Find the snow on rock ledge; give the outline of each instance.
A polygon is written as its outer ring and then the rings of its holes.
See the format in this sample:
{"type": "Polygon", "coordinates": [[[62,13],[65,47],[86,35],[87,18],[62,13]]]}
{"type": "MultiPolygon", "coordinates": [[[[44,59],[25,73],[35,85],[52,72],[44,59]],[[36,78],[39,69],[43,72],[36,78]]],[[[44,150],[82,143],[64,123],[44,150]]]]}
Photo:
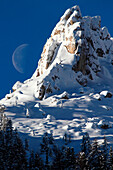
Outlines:
{"type": "Polygon", "coordinates": [[[111,98],[113,94],[111,92],[107,91],[102,91],[100,94],[100,95],[105,97],[106,98],[111,98]]]}
{"type": "Polygon", "coordinates": [[[22,83],[19,81],[18,81],[13,85],[12,90],[15,91],[21,87],[23,83],[22,83]]]}

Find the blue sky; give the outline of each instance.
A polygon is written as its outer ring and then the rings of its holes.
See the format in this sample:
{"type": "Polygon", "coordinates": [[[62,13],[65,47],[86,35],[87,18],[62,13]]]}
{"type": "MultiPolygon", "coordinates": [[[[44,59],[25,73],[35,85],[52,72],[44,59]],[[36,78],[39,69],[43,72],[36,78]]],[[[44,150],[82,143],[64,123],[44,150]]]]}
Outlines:
{"type": "Polygon", "coordinates": [[[6,93],[9,93],[9,91],[13,85],[18,80],[22,82],[31,76],[35,70],[38,61],[44,45],[46,41],[50,36],[51,32],[56,24],[67,8],[69,8],[75,5],[79,5],[83,16],[89,15],[91,16],[100,15],[102,20],[101,26],[106,26],[113,37],[113,0],[56,0],[0,0],[0,98],[4,97],[6,93]],[[12,57],[13,53],[18,46],[23,44],[29,44],[31,49],[31,58],[34,62],[30,65],[29,62],[29,72],[24,74],[19,73],[14,67],[12,63],[12,57]]]}

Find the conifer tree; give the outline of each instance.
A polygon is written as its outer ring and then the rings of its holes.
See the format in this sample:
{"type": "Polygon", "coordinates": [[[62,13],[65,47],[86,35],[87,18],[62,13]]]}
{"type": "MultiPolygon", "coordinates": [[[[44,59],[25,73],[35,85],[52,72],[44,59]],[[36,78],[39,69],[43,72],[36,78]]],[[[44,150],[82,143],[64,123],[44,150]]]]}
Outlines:
{"type": "Polygon", "coordinates": [[[57,147],[59,146],[57,146],[55,144],[53,149],[54,155],[52,167],[53,170],[56,169],[54,170],[60,169],[58,170],[63,169],[64,169],[65,164],[64,163],[64,155],[62,151],[63,150],[57,147]]]}
{"type": "Polygon", "coordinates": [[[42,154],[44,152],[46,155],[46,162],[45,163],[47,168],[49,165],[49,156],[53,155],[52,154],[51,149],[49,145],[49,142],[48,133],[46,132],[43,137],[41,145],[41,150],[42,154]]]}
{"type": "Polygon", "coordinates": [[[35,164],[34,151],[32,150],[30,154],[29,163],[29,170],[35,169],[35,164]]]}
{"type": "Polygon", "coordinates": [[[73,146],[71,149],[71,168],[75,169],[74,168],[76,167],[76,157],[73,146]]]}
{"type": "Polygon", "coordinates": [[[101,147],[102,149],[101,148],[102,152],[102,164],[104,169],[107,169],[108,167],[108,144],[106,138],[107,137],[104,137],[104,141],[101,147]]]}
{"type": "Polygon", "coordinates": [[[65,142],[65,145],[69,144],[68,143],[68,137],[67,133],[65,133],[63,138],[65,142]]]}
{"type": "Polygon", "coordinates": [[[86,140],[86,156],[88,156],[91,151],[92,147],[91,148],[90,138],[88,133],[85,134],[86,140]]]}
{"type": "Polygon", "coordinates": [[[89,163],[90,169],[96,169],[100,170],[101,169],[102,161],[102,153],[99,145],[98,144],[97,140],[95,139],[92,145],[92,149],[88,157],[88,161],[89,163]]]}
{"type": "Polygon", "coordinates": [[[113,152],[112,147],[111,145],[109,152],[108,161],[109,169],[112,170],[113,170],[113,152]]]}
{"type": "Polygon", "coordinates": [[[69,143],[71,143],[71,136],[70,132],[68,136],[69,140],[69,143]]]}
{"type": "Polygon", "coordinates": [[[6,145],[9,144],[7,145],[11,144],[10,145],[12,144],[13,132],[12,122],[9,118],[9,120],[7,120],[7,122],[5,130],[5,137],[6,145]]]}
{"type": "Polygon", "coordinates": [[[89,152],[90,154],[91,148],[91,147],[89,135],[88,133],[87,133],[83,135],[81,146],[81,151],[85,153],[86,156],[88,156],[89,152]]]}
{"type": "Polygon", "coordinates": [[[15,169],[22,168],[20,169],[26,168],[26,159],[25,155],[26,155],[22,142],[18,135],[17,131],[14,131],[12,125],[12,121],[9,119],[5,117],[7,116],[2,116],[2,120],[1,120],[3,124],[2,125],[2,130],[0,132],[0,155],[2,162],[0,162],[3,165],[0,165],[1,167],[5,167],[2,169],[15,169]]]}
{"type": "Polygon", "coordinates": [[[52,132],[51,133],[49,137],[49,144],[54,144],[54,140],[52,132]]]}
{"type": "Polygon", "coordinates": [[[79,166],[77,167],[81,170],[85,170],[89,169],[88,161],[86,156],[85,153],[86,152],[80,152],[78,156],[77,162],[79,166]]]}
{"type": "Polygon", "coordinates": [[[1,169],[5,169],[5,164],[6,158],[5,160],[6,156],[5,158],[6,153],[5,155],[6,151],[6,150],[4,142],[4,135],[3,131],[0,131],[0,165],[1,169]]]}
{"type": "Polygon", "coordinates": [[[29,150],[29,144],[27,139],[25,137],[25,150],[29,150]]]}
{"type": "Polygon", "coordinates": [[[42,160],[38,153],[35,153],[34,160],[35,169],[39,169],[40,170],[44,169],[43,161],[42,160]]]}
{"type": "Polygon", "coordinates": [[[81,151],[85,153],[86,153],[86,139],[84,134],[83,136],[81,146],[81,151]]]}
{"type": "Polygon", "coordinates": [[[8,119],[4,113],[2,113],[1,116],[1,130],[5,131],[6,129],[7,124],[8,120],[8,119]]]}
{"type": "Polygon", "coordinates": [[[8,168],[12,168],[13,156],[12,158],[13,146],[13,132],[12,121],[9,119],[7,119],[6,128],[5,126],[4,133],[4,137],[5,143],[6,155],[5,153],[6,157],[6,161],[7,159],[6,163],[6,167],[8,168]]]}
{"type": "Polygon", "coordinates": [[[65,168],[70,168],[68,169],[75,168],[75,164],[76,160],[74,152],[74,148],[66,147],[65,148],[65,152],[63,153],[65,153],[64,157],[65,161],[64,160],[65,168]]]}

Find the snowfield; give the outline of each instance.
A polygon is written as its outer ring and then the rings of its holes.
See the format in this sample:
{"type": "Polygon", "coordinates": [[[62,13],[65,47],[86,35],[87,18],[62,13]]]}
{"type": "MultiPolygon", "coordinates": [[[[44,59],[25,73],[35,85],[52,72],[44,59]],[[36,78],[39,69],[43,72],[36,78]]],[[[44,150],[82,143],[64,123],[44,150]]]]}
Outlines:
{"type": "MultiPolygon", "coordinates": [[[[47,98],[41,101],[33,100],[33,97],[29,98],[30,101],[25,102],[25,101],[19,104],[15,105],[15,100],[10,102],[9,104],[5,101],[1,101],[7,106],[4,112],[7,116],[11,118],[13,122],[13,126],[18,129],[22,136],[22,138],[30,138],[31,141],[38,141],[35,139],[39,139],[39,143],[45,132],[51,133],[52,132],[55,139],[62,139],[65,133],[71,135],[71,140],[73,141],[75,140],[79,142],[85,132],[88,132],[91,138],[92,139],[96,138],[101,141],[103,140],[104,134],[107,138],[108,142],[112,143],[113,137],[113,97],[107,98],[103,95],[106,92],[102,90],[100,94],[98,84],[97,86],[96,92],[98,91],[96,94],[94,89],[89,87],[85,87],[77,89],[75,89],[76,93],[68,93],[69,99],[63,99],[64,94],[68,95],[66,92],[59,95],[54,95],[47,98]],[[107,129],[102,128],[102,125],[108,125],[107,129]],[[26,115],[26,110],[29,110],[29,115],[26,115]]],[[[36,145],[34,146],[31,145],[31,147],[36,147],[36,145]]]]}

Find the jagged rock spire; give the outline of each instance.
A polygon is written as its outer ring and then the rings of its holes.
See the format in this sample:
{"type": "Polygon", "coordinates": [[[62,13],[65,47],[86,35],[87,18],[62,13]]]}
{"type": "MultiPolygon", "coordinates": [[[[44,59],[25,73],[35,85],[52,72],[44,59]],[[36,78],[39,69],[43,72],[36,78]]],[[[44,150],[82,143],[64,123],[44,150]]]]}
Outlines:
{"type": "MultiPolygon", "coordinates": [[[[88,81],[89,80],[93,80],[97,77],[98,77],[100,72],[101,72],[102,67],[100,63],[100,59],[98,59],[102,57],[105,58],[110,54],[110,63],[112,63],[113,49],[113,41],[106,27],[101,28],[101,20],[100,16],[96,16],[92,17],[88,16],[82,17],[82,15],[79,7],[78,6],[74,6],[66,11],[57,24],[53,30],[51,36],[47,41],[43,49],[43,51],[41,55],[41,59],[39,60],[38,65],[37,71],[34,75],[38,77],[44,76],[42,77],[46,77],[45,75],[51,76],[51,81],[49,77],[49,82],[47,86],[47,78],[44,78],[43,82],[45,82],[40,88],[39,93],[42,96],[38,98],[43,98],[43,97],[46,92],[50,93],[54,91],[53,89],[57,90],[61,89],[59,81],[61,82],[62,76],[62,72],[59,76],[58,69],[59,71],[59,66],[63,61],[63,68],[64,68],[69,64],[71,68],[72,72],[74,72],[75,77],[74,79],[69,77],[67,73],[65,73],[67,77],[67,80],[71,82],[70,78],[74,80],[71,81],[76,81],[81,85],[86,86],[88,81]],[[57,69],[54,74],[53,67],[55,71],[55,66],[57,69]],[[54,88],[53,86],[52,84],[54,84],[54,88]]],[[[73,76],[73,73],[69,73],[72,74],[73,76]]]]}

